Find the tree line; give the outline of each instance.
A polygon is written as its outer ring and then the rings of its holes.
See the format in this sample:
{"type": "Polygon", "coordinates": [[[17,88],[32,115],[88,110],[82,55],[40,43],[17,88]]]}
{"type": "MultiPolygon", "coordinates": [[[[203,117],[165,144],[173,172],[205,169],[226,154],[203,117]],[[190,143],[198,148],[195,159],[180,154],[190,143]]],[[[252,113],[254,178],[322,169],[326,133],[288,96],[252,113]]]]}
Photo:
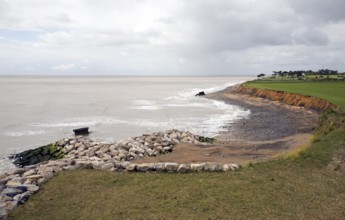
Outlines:
{"type": "MultiPolygon", "coordinates": [[[[295,79],[299,80],[306,79],[313,79],[317,80],[318,79],[322,79],[345,80],[345,73],[340,73],[336,70],[325,69],[321,69],[317,71],[307,70],[287,71],[273,71],[273,74],[271,74],[270,78],[281,79],[295,79]]],[[[266,74],[262,73],[256,76],[260,79],[266,77],[266,74]]]]}

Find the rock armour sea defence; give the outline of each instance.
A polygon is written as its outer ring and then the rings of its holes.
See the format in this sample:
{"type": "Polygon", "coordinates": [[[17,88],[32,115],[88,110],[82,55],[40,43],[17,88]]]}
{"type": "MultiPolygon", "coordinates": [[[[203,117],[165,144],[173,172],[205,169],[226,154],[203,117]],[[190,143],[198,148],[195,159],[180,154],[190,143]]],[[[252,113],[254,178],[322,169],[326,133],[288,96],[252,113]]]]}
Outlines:
{"type": "Polygon", "coordinates": [[[258,97],[268,99],[274,101],[278,101],[285,104],[293,106],[305,107],[305,108],[314,110],[318,111],[331,110],[337,111],[339,107],[325,100],[318,98],[310,96],[303,95],[285,92],[283,91],[279,91],[264,89],[254,88],[242,85],[233,92],[235,93],[246,94],[254,97],[258,97]]]}
{"type": "MultiPolygon", "coordinates": [[[[177,143],[190,143],[204,145],[210,144],[204,140],[210,141],[214,140],[198,136],[188,132],[183,132],[176,130],[171,130],[164,132],[160,132],[127,139],[113,143],[104,143],[95,141],[84,137],[66,138],[46,146],[54,146],[58,148],[63,148],[64,155],[62,159],[44,161],[34,165],[23,166],[0,177],[0,219],[4,219],[14,208],[28,200],[30,196],[39,190],[40,186],[61,170],[84,169],[93,169],[124,172],[171,172],[182,173],[206,171],[210,172],[233,171],[241,167],[236,164],[201,163],[181,164],[173,162],[159,163],[134,163],[135,160],[146,156],[154,156],[171,152],[177,143]]],[[[29,159],[25,157],[25,162],[29,159]]]]}

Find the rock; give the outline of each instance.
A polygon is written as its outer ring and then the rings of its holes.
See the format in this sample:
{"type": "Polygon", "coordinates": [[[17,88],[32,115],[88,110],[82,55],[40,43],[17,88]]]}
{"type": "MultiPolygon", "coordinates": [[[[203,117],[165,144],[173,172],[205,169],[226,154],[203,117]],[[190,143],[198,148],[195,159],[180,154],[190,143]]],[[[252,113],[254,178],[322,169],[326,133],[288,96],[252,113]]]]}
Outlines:
{"type": "Polygon", "coordinates": [[[39,164],[34,164],[36,165],[29,165],[22,167],[25,168],[27,170],[35,169],[38,165],[39,164]]]}
{"type": "Polygon", "coordinates": [[[126,168],[126,170],[132,172],[136,171],[137,164],[129,164],[126,168]]]}
{"type": "Polygon", "coordinates": [[[115,163],[115,168],[120,171],[127,169],[126,168],[130,163],[126,161],[123,162],[115,163]]]}
{"type": "Polygon", "coordinates": [[[49,167],[47,167],[43,166],[45,167],[40,167],[38,173],[39,174],[44,178],[47,179],[51,179],[49,178],[53,177],[55,172],[53,168],[49,167]]]}
{"type": "Polygon", "coordinates": [[[200,164],[193,164],[189,165],[191,166],[191,171],[195,171],[193,172],[198,171],[203,171],[204,169],[204,165],[206,164],[202,163],[200,164]]]}
{"type": "Polygon", "coordinates": [[[240,167],[240,165],[236,164],[229,164],[230,169],[234,171],[235,170],[239,169],[240,167]]]}
{"type": "Polygon", "coordinates": [[[102,167],[102,170],[105,170],[112,171],[112,170],[115,166],[114,167],[114,163],[108,162],[109,163],[105,163],[102,167]]]}
{"type": "Polygon", "coordinates": [[[26,177],[32,175],[38,174],[37,173],[37,171],[33,169],[27,171],[21,176],[26,177]]]}
{"type": "Polygon", "coordinates": [[[180,164],[177,170],[177,172],[181,173],[185,173],[190,172],[190,167],[185,164],[180,164]]]}
{"type": "Polygon", "coordinates": [[[165,167],[165,163],[157,163],[153,164],[153,170],[158,172],[162,172],[166,171],[165,167]]]}
{"type": "Polygon", "coordinates": [[[14,170],[6,173],[8,174],[6,175],[14,175],[19,174],[20,175],[27,171],[26,169],[22,168],[18,168],[14,170]]]}
{"type": "Polygon", "coordinates": [[[223,165],[215,163],[205,163],[204,167],[204,171],[217,172],[223,171],[223,165]]]}
{"type": "Polygon", "coordinates": [[[76,148],[72,145],[68,145],[64,147],[67,153],[75,149],[76,148]]]}
{"type": "Polygon", "coordinates": [[[171,152],[172,150],[173,149],[169,146],[165,146],[167,147],[163,147],[163,151],[171,152]]]}
{"type": "Polygon", "coordinates": [[[165,170],[169,172],[176,172],[178,168],[179,164],[177,163],[171,163],[167,162],[169,163],[165,163],[165,170]]]}
{"type": "Polygon", "coordinates": [[[78,168],[74,165],[68,165],[66,166],[65,166],[61,169],[66,170],[73,170],[78,168]]]}
{"type": "Polygon", "coordinates": [[[112,158],[110,155],[105,153],[105,155],[104,153],[102,159],[105,160],[111,160],[112,158]]]}
{"type": "Polygon", "coordinates": [[[150,148],[146,149],[146,151],[147,155],[152,156],[154,155],[154,151],[151,149],[150,148]]]}
{"type": "Polygon", "coordinates": [[[6,196],[14,198],[13,197],[15,196],[24,192],[24,191],[19,189],[13,188],[5,188],[1,193],[1,194],[6,196]]]}
{"type": "Polygon", "coordinates": [[[8,212],[5,207],[1,207],[0,205],[0,219],[2,220],[5,219],[3,220],[7,219],[8,212]]]}
{"type": "Polygon", "coordinates": [[[37,180],[37,185],[41,185],[48,180],[44,178],[41,178],[37,180]]]}
{"type": "Polygon", "coordinates": [[[25,179],[23,178],[17,177],[15,178],[14,178],[6,183],[6,186],[11,185],[19,185],[24,183],[25,179]]]}
{"type": "Polygon", "coordinates": [[[8,202],[0,203],[0,219],[3,220],[7,219],[7,215],[15,208],[17,207],[17,202],[15,201],[6,201],[8,202]]]}
{"type": "Polygon", "coordinates": [[[35,193],[40,189],[39,186],[32,184],[25,184],[22,186],[26,187],[27,191],[31,191],[29,192],[35,193]]]}
{"type": "Polygon", "coordinates": [[[5,195],[0,195],[0,205],[4,203],[1,202],[4,202],[13,201],[13,198],[5,195]]]}
{"type": "Polygon", "coordinates": [[[29,175],[31,176],[27,176],[24,178],[29,179],[34,180],[34,181],[39,179],[43,177],[40,175],[29,175]]]}
{"type": "Polygon", "coordinates": [[[93,165],[91,161],[76,161],[76,164],[75,164],[77,168],[82,169],[92,169],[93,167],[93,165]]]}
{"type": "Polygon", "coordinates": [[[89,157],[89,160],[92,161],[98,161],[102,160],[98,157],[94,156],[93,157],[89,157]]]}
{"type": "Polygon", "coordinates": [[[144,163],[142,164],[137,164],[136,170],[140,172],[147,172],[152,170],[153,169],[152,164],[148,163],[144,163]]]}
{"type": "Polygon", "coordinates": [[[27,191],[25,190],[27,189],[22,187],[22,183],[18,182],[9,181],[8,183],[7,181],[6,187],[9,188],[16,188],[20,190],[27,191]]]}
{"type": "Polygon", "coordinates": [[[92,161],[93,169],[101,170],[103,165],[106,163],[102,161],[92,161]]]}
{"type": "Polygon", "coordinates": [[[78,153],[79,154],[77,155],[81,157],[86,155],[86,152],[85,151],[81,151],[78,153]]]}
{"type": "Polygon", "coordinates": [[[26,202],[29,198],[31,196],[31,192],[27,191],[29,192],[25,192],[21,194],[16,195],[14,198],[14,200],[18,202],[18,204],[22,204],[26,202]]]}
{"type": "Polygon", "coordinates": [[[223,167],[223,171],[226,172],[232,169],[230,167],[228,164],[224,164],[223,167]]]}

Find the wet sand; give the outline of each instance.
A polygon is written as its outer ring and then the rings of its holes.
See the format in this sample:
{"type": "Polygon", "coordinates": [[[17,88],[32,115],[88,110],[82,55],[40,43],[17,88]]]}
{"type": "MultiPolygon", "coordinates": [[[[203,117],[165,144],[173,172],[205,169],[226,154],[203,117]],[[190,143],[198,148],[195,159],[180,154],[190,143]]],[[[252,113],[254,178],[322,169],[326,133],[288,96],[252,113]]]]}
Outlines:
{"type": "Polygon", "coordinates": [[[236,105],[244,109],[249,109],[251,113],[248,118],[243,118],[228,126],[226,132],[223,132],[216,137],[218,144],[208,145],[178,144],[172,153],[167,154],[154,157],[148,157],[138,160],[137,163],[156,162],[170,162],[189,163],[208,162],[231,163],[237,163],[244,165],[250,162],[262,161],[273,158],[302,146],[310,144],[313,130],[316,127],[318,119],[318,113],[299,107],[289,106],[278,102],[274,102],[260,98],[252,97],[246,95],[235,93],[236,86],[205,96],[207,98],[221,100],[229,104],[236,105]]]}

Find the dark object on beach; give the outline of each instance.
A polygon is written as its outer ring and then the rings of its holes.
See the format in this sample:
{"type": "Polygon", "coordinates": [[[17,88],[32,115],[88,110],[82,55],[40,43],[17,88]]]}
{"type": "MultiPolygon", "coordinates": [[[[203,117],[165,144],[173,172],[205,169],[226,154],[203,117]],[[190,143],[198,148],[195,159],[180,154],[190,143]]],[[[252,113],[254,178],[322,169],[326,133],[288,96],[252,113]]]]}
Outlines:
{"type": "Polygon", "coordinates": [[[198,93],[194,96],[205,96],[206,95],[204,91],[202,91],[198,93]]]}
{"type": "Polygon", "coordinates": [[[76,136],[77,135],[82,135],[89,134],[89,130],[88,132],[89,127],[83,127],[85,128],[81,128],[75,129],[73,130],[76,136]]]}
{"type": "Polygon", "coordinates": [[[215,138],[211,138],[200,136],[199,135],[199,140],[200,142],[209,143],[215,143],[216,139],[215,138]]]}

